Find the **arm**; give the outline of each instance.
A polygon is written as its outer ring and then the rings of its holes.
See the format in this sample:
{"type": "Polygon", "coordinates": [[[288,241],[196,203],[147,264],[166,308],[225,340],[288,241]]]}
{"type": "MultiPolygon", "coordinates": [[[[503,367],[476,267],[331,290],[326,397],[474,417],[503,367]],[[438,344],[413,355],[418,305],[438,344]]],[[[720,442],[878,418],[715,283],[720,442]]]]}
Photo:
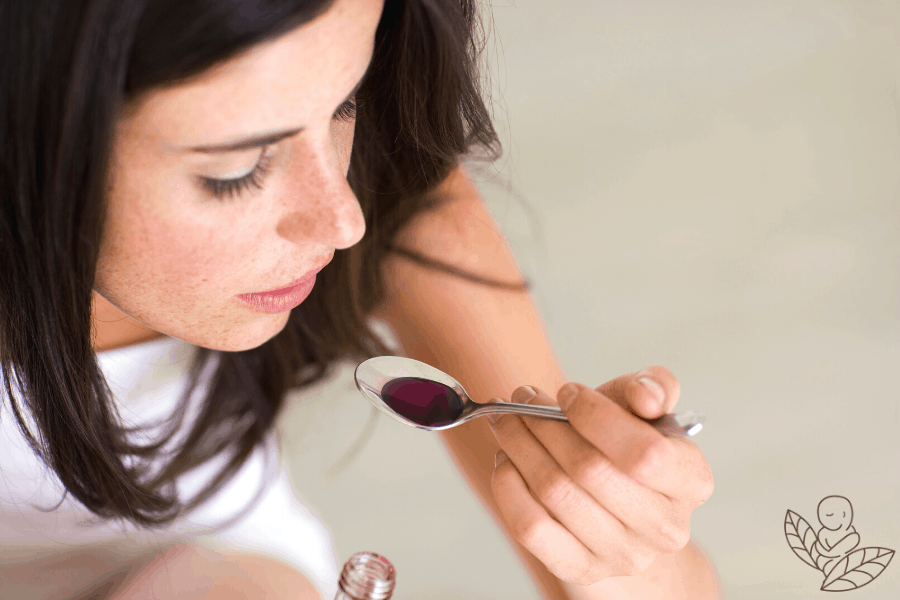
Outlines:
{"type": "MultiPolygon", "coordinates": [[[[552,351],[537,309],[529,293],[480,285],[439,271],[428,270],[400,256],[392,255],[382,263],[388,300],[373,314],[393,328],[406,355],[450,373],[480,402],[497,395],[508,399],[515,388],[528,383],[553,394],[569,380],[552,351]]],[[[642,576],[613,578],[588,587],[574,586],[560,581],[514,538],[496,506],[491,491],[494,457],[499,447],[485,419],[479,419],[439,433],[457,467],[510,542],[546,600],[594,599],[623,597],[622,580],[631,585],[629,591],[647,599],[647,584],[665,591],[672,582],[686,574],[703,580],[706,593],[714,577],[694,545],[656,561],[642,576]]],[[[475,187],[460,168],[442,186],[455,199],[437,211],[418,216],[397,240],[397,244],[487,278],[513,283],[524,280],[513,255],[475,187]]],[[[695,589],[692,598],[716,598],[695,589]]]]}
{"type": "Polygon", "coordinates": [[[850,552],[859,544],[860,536],[854,532],[845,536],[837,543],[829,549],[830,553],[829,556],[842,556],[850,552]]]}

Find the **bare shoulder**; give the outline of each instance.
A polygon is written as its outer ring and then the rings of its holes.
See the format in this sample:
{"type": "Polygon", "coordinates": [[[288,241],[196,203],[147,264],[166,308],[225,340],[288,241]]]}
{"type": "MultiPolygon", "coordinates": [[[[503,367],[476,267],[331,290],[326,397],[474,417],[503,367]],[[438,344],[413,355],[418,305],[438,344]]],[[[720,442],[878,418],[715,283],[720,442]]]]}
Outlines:
{"type": "MultiPolygon", "coordinates": [[[[465,168],[459,165],[437,189],[443,199],[437,208],[417,214],[397,235],[394,242],[402,248],[483,279],[509,284],[515,286],[525,280],[513,253],[476,185],[470,178],[465,168]]],[[[511,296],[520,295],[522,291],[488,286],[449,274],[443,270],[426,268],[400,254],[392,253],[386,256],[381,265],[386,294],[386,302],[374,311],[374,315],[390,323],[408,318],[410,311],[418,307],[418,299],[426,293],[430,299],[437,295],[458,298],[460,294],[476,296],[487,295],[511,296]],[[410,289],[419,290],[419,294],[409,294],[410,289]]]]}
{"type": "MultiPolygon", "coordinates": [[[[486,204],[478,188],[462,165],[458,165],[437,189],[442,198],[437,208],[417,214],[404,229],[398,233],[396,243],[406,249],[417,252],[439,261],[481,276],[511,282],[521,281],[521,273],[506,240],[486,204]]],[[[410,264],[401,258],[396,264],[410,264]]]]}
{"type": "Polygon", "coordinates": [[[180,544],[155,557],[143,565],[109,600],[149,600],[159,598],[175,600],[243,600],[247,598],[256,598],[268,600],[320,600],[321,596],[313,584],[301,573],[274,559],[254,555],[235,553],[222,553],[198,545],[180,544]]]}

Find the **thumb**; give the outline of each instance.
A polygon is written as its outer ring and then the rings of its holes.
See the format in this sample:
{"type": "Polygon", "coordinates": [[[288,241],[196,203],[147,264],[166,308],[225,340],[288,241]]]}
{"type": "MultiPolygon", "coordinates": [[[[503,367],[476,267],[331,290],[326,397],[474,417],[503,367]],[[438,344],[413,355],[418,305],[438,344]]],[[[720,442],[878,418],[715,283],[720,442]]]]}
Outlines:
{"type": "Polygon", "coordinates": [[[679,390],[678,382],[672,377],[670,372],[660,367],[650,367],[640,371],[629,373],[618,377],[594,389],[614,401],[623,408],[645,419],[656,419],[666,414],[677,400],[679,390]]]}

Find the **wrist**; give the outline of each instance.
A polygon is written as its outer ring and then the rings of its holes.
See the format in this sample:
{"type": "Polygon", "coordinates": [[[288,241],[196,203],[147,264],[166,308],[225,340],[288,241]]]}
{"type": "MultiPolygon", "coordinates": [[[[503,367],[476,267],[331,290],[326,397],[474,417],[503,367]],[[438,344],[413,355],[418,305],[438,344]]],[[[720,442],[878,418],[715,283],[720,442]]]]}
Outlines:
{"type": "Polygon", "coordinates": [[[679,552],[661,555],[648,569],[639,575],[628,577],[613,577],[589,586],[583,586],[562,582],[565,590],[570,600],[725,600],[724,592],[720,578],[714,564],[702,548],[692,540],[679,552]]]}

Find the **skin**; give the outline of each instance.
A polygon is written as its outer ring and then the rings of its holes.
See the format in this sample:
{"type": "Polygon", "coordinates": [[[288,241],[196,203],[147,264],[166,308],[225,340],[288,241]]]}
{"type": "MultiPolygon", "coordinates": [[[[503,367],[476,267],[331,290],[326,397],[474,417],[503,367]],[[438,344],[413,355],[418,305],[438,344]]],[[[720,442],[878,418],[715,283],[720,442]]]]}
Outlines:
{"type": "MultiPolygon", "coordinates": [[[[688,438],[664,436],[634,414],[653,419],[673,409],[678,400],[680,383],[667,369],[658,366],[620,377],[595,389],[576,383],[577,392],[567,407],[552,396],[536,387],[537,396],[529,398],[525,387],[516,388],[511,401],[562,407],[570,423],[507,415],[499,417],[491,427],[501,447],[491,483],[503,517],[518,534],[518,540],[531,551],[560,579],[583,586],[598,586],[592,597],[605,597],[603,593],[628,592],[624,597],[653,597],[663,577],[670,582],[661,587],[673,592],[675,571],[664,567],[663,556],[683,551],[690,541],[690,514],[710,497],[714,489],[710,469],[697,445],[688,438]],[[649,391],[636,380],[649,375],[666,391],[665,408],[661,408],[649,391]],[[520,493],[529,488],[533,494],[520,493]]],[[[715,586],[708,577],[705,585],[715,586]]]]}
{"type": "Polygon", "coordinates": [[[236,295],[282,288],[362,239],[366,229],[362,211],[346,180],[355,124],[331,118],[362,78],[370,62],[384,0],[339,0],[319,18],[265,45],[261,45],[188,84],[150,93],[127,108],[117,124],[109,181],[108,219],[102,240],[94,296],[95,351],[102,351],[166,335],[214,350],[237,351],[255,348],[275,336],[286,324],[290,313],[264,314],[238,300],[236,295]],[[218,154],[184,153],[183,147],[221,144],[251,135],[301,127],[303,131],[271,146],[272,159],[261,190],[251,188],[237,198],[216,199],[195,180],[197,176],[225,179],[245,175],[258,162],[262,149],[218,154]]]}
{"type": "Polygon", "coordinates": [[[221,553],[196,545],[180,544],[157,556],[115,591],[109,600],[154,600],[165,598],[172,600],[241,600],[252,598],[267,600],[317,600],[321,597],[312,583],[300,573],[275,560],[260,556],[221,553]]]}

